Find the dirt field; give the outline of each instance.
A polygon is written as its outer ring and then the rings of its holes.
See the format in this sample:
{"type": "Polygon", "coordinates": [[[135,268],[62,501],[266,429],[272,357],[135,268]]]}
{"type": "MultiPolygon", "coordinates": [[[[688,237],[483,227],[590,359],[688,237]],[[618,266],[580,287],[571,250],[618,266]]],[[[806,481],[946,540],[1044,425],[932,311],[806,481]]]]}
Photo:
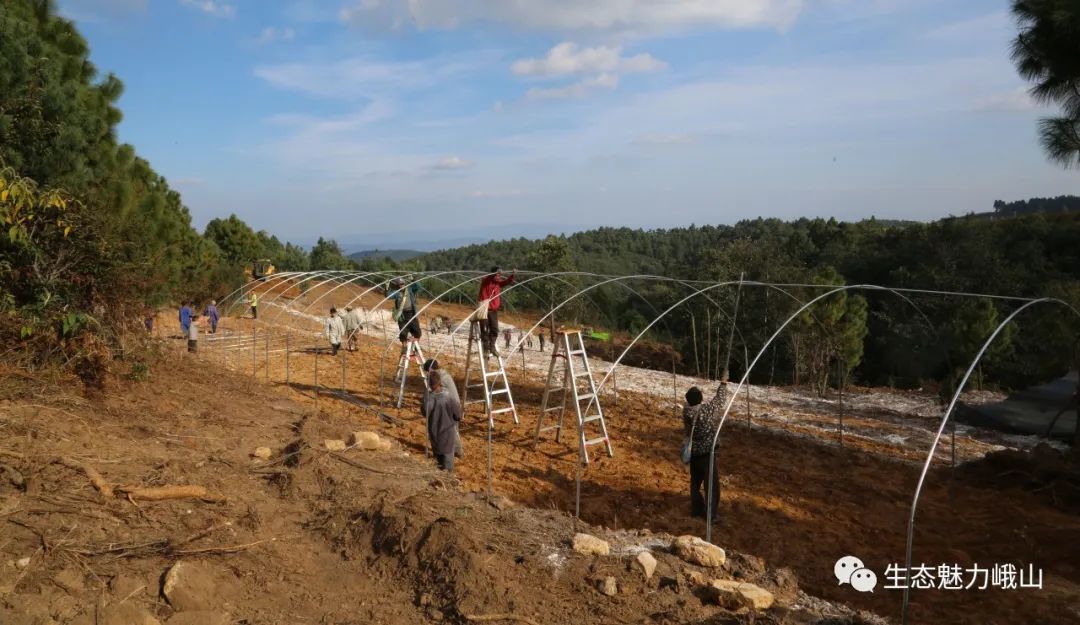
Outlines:
{"type": "Polygon", "coordinates": [[[567,514],[478,497],[432,466],[414,441],[415,421],[387,430],[405,444],[382,451],[327,452],[323,443],[364,426],[364,419],[324,400],[320,411],[281,385],[253,384],[247,376],[223,370],[207,357],[186,355],[177,341],[144,381],[128,381],[121,363],[103,392],[87,397],[73,378],[45,379],[6,369],[0,370],[0,474],[0,623],[7,625],[79,625],[230,624],[263,625],[397,623],[750,623],[849,625],[876,623],[801,593],[790,571],[767,569],[760,560],[730,550],[723,569],[691,566],[666,550],[672,537],[646,532],[618,532],[576,523],[567,514]],[[710,603],[691,575],[749,580],[773,591],[782,605],[757,616],[730,612],[710,603]],[[588,531],[611,541],[610,556],[583,556],[569,548],[574,531],[588,531]],[[203,486],[195,498],[155,501],[141,488],[203,486]],[[648,580],[633,562],[641,550],[651,550],[658,561],[656,573],[648,580]],[[601,595],[595,583],[610,576],[618,583],[616,596],[601,595]],[[252,452],[263,445],[272,451],[268,460],[252,459],[252,452]]]}
{"type": "MultiPolygon", "coordinates": [[[[893,445],[872,432],[893,433],[898,421],[918,421],[920,417],[872,407],[870,398],[845,418],[851,433],[840,450],[830,425],[835,419],[827,404],[810,402],[795,409],[781,400],[768,402],[767,393],[752,396],[752,429],[734,417],[721,439],[722,520],[713,533],[715,543],[761,557],[771,566],[791,567],[810,593],[898,619],[901,591],[880,589],[864,595],[836,583],[831,566],[841,555],[856,554],[881,576],[889,563],[902,564],[907,517],[918,469],[910,462],[925,455],[925,427],[908,427],[915,444],[893,445]]],[[[941,449],[919,504],[914,563],[964,565],[1004,563],[1042,567],[1045,577],[1043,590],[917,590],[912,593],[912,623],[1080,623],[1080,547],[1072,539],[1080,530],[1072,485],[1034,489],[994,470],[992,465],[969,464],[954,472],[948,468],[948,444],[941,449]]],[[[669,397],[621,388],[617,407],[611,394],[605,397],[605,410],[616,450],[615,458],[600,457],[585,473],[582,492],[582,519],[606,527],[703,534],[703,524],[688,517],[685,468],[676,459],[682,435],[669,397]]],[[[319,405],[391,436],[416,455],[424,453],[426,433],[416,408],[421,387],[418,379],[411,379],[403,409],[391,410],[392,393],[378,393],[380,362],[391,377],[397,354],[392,329],[386,331],[390,343],[370,334],[361,341],[361,351],[333,358],[314,352],[319,321],[288,314],[275,318],[264,314],[257,328],[272,328],[269,360],[241,342],[230,353],[227,341],[205,349],[201,357],[281,383],[285,380],[282,328],[290,327],[290,389],[297,400],[315,404],[314,361],[320,359],[319,405]],[[383,406],[393,422],[360,405],[383,406]],[[335,394],[344,385],[348,403],[335,394]]],[[[547,438],[535,447],[533,435],[544,379],[530,363],[523,368],[511,360],[511,379],[522,422],[516,429],[503,420],[494,435],[494,491],[534,508],[573,511],[576,450],[568,438],[559,444],[547,438]]],[[[478,406],[472,406],[462,427],[466,456],[458,471],[466,489],[486,490],[486,427],[478,406]]],[[[996,447],[974,437],[957,437],[958,459],[977,458],[996,447]]],[[[460,382],[464,341],[457,339],[458,359],[450,348],[441,358],[460,382]]],[[[251,320],[229,319],[224,329],[245,337],[252,329],[251,320]]],[[[430,310],[461,318],[462,308],[439,305],[430,310]]],[[[528,328],[527,319],[508,314],[505,322],[528,328]]],[[[684,390],[682,377],[675,383],[678,395],[684,390]]]]}

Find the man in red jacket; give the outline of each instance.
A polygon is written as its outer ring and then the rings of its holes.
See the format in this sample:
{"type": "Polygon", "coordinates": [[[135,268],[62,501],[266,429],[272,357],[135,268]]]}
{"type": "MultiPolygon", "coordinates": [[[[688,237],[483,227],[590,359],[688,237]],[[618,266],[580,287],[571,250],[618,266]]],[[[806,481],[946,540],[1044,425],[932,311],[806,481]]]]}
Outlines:
{"type": "Polygon", "coordinates": [[[499,333],[498,311],[500,307],[500,296],[502,287],[513,282],[516,277],[516,268],[509,277],[503,277],[500,267],[492,267],[489,275],[485,276],[481,282],[479,296],[480,301],[488,300],[487,333],[484,339],[484,347],[489,353],[499,356],[496,346],[499,333]]]}

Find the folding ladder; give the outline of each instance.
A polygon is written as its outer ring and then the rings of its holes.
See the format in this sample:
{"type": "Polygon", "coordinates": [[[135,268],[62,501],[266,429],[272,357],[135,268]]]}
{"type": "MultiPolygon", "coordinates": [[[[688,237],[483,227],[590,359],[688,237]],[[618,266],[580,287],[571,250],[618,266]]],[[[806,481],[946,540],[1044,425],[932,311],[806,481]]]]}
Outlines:
{"type": "Polygon", "coordinates": [[[489,369],[487,360],[492,354],[485,351],[483,335],[484,329],[481,321],[473,320],[470,324],[462,400],[463,409],[467,404],[484,402],[489,421],[489,427],[494,428],[495,415],[511,413],[515,425],[519,424],[519,419],[513,399],[502,356],[496,356],[497,367],[489,369]],[[484,399],[467,400],[470,388],[483,388],[484,399]],[[470,383],[471,376],[478,367],[481,381],[477,383],[470,383]],[[499,407],[494,406],[497,400],[503,404],[499,407]],[[475,353],[477,364],[472,363],[475,353]]]}
{"type": "Polygon", "coordinates": [[[402,406],[408,370],[410,363],[415,363],[422,374],[422,366],[425,359],[421,346],[416,338],[410,336],[402,349],[397,369],[394,380],[399,383],[399,391],[396,404],[397,409],[402,406]]]}
{"type": "Polygon", "coordinates": [[[559,441],[568,402],[572,400],[576,416],[580,457],[585,465],[589,463],[588,447],[603,443],[609,457],[613,457],[613,451],[580,329],[559,329],[554,345],[540,414],[537,421],[535,443],[539,444],[541,432],[556,430],[555,440],[559,441]],[[544,426],[545,415],[558,410],[558,417],[553,425],[544,426]],[[561,393],[561,403],[549,407],[551,396],[556,393],[561,393]],[[586,430],[590,427],[598,429],[597,436],[590,438],[586,430]],[[579,388],[579,379],[588,381],[579,388]],[[561,358],[562,367],[557,364],[561,358]],[[576,348],[572,347],[576,341],[576,348]]]}

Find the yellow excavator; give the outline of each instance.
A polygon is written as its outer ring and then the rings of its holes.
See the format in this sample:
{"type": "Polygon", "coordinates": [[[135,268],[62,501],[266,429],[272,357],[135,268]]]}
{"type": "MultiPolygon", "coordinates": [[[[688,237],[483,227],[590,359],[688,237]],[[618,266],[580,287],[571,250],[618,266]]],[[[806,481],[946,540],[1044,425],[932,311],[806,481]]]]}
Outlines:
{"type": "Polygon", "coordinates": [[[264,280],[275,273],[275,268],[270,259],[259,259],[251,262],[244,270],[246,276],[249,280],[253,279],[264,280]]]}

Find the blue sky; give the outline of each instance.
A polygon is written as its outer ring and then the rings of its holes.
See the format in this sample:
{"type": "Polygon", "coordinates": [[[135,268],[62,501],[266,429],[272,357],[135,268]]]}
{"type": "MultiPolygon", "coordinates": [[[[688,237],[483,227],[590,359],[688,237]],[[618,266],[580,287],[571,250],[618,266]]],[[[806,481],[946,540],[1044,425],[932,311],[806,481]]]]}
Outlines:
{"type": "Polygon", "coordinates": [[[1080,192],[1080,172],[1063,170],[1043,159],[1036,140],[1035,120],[1049,112],[1030,101],[1006,53],[1013,28],[1006,0],[479,0],[60,0],[61,12],[77,21],[101,70],[115,72],[126,85],[120,134],[181,191],[197,225],[234,211],[253,226],[297,242],[332,236],[349,245],[379,245],[467,236],[535,235],[600,226],[660,227],[736,221],[757,216],[926,219],[989,209],[992,201],[1080,192]]]}

